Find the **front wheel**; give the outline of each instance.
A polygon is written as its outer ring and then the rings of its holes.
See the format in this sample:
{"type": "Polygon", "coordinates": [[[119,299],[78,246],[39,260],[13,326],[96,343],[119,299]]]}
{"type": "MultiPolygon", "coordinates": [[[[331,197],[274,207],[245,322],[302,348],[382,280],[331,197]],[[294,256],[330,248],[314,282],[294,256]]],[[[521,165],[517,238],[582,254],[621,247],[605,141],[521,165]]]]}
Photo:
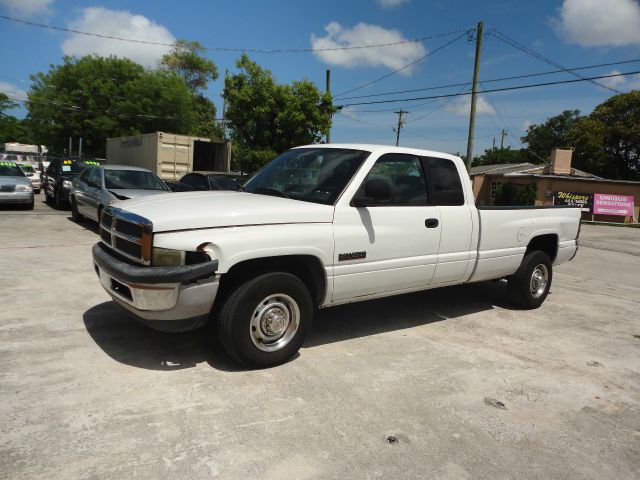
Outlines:
{"type": "Polygon", "coordinates": [[[72,217],[74,221],[79,222],[83,220],[83,215],[79,213],[76,199],[75,197],[71,197],[71,207],[72,217]]]}
{"type": "Polygon", "coordinates": [[[519,268],[515,274],[508,279],[508,289],[509,295],[513,303],[526,309],[534,309],[539,307],[543,303],[547,296],[551,285],[553,273],[551,260],[547,253],[540,251],[532,251],[526,254],[519,268]]]}
{"type": "Polygon", "coordinates": [[[57,190],[55,190],[54,193],[54,198],[55,208],[58,210],[63,210],[65,206],[65,202],[63,197],[61,193],[57,190]]]}
{"type": "Polygon", "coordinates": [[[310,293],[302,281],[296,276],[282,272],[264,274],[240,284],[224,303],[217,319],[219,336],[223,346],[230,356],[246,366],[253,367],[267,367],[283,363],[298,352],[311,325],[314,309],[310,293]]]}

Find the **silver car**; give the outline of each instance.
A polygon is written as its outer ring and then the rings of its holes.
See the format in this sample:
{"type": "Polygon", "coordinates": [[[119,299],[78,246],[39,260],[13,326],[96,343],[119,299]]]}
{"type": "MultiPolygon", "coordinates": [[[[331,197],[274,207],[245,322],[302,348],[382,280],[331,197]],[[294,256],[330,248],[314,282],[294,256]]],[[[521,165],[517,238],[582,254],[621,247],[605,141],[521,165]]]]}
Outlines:
{"type": "Polygon", "coordinates": [[[11,204],[22,205],[31,210],[34,208],[34,195],[31,183],[24,173],[16,163],[12,161],[3,161],[0,161],[0,204],[11,204]]]}
{"type": "Polygon", "coordinates": [[[121,200],[171,192],[165,183],[154,173],[146,169],[131,166],[113,165],[100,165],[86,167],[79,176],[73,180],[69,200],[71,204],[72,215],[75,220],[81,220],[85,217],[98,221],[103,208],[121,200]]]}

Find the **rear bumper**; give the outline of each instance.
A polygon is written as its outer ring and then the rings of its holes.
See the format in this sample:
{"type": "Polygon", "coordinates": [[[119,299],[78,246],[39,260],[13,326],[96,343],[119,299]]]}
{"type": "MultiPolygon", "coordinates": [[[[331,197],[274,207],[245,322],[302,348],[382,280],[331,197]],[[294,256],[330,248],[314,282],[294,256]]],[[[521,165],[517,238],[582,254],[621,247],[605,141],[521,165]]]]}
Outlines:
{"type": "Polygon", "coordinates": [[[199,264],[174,267],[153,267],[137,266],[121,261],[110,253],[106,247],[99,243],[93,246],[93,258],[96,272],[103,287],[112,298],[116,302],[132,314],[134,318],[155,329],[165,331],[186,331],[201,326],[207,321],[217,293],[219,281],[215,274],[218,264],[216,260],[199,264]]]}

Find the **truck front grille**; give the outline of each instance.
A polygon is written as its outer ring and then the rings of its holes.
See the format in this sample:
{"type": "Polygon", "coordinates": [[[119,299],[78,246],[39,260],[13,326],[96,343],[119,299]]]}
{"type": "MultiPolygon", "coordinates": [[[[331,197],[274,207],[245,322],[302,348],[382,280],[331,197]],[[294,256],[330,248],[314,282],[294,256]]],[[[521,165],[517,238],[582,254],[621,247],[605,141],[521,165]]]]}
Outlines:
{"type": "Polygon", "coordinates": [[[100,222],[100,237],[102,242],[123,256],[136,262],[146,265],[150,265],[151,259],[152,237],[152,224],[149,220],[145,218],[115,207],[106,207],[101,215],[100,222]]]}

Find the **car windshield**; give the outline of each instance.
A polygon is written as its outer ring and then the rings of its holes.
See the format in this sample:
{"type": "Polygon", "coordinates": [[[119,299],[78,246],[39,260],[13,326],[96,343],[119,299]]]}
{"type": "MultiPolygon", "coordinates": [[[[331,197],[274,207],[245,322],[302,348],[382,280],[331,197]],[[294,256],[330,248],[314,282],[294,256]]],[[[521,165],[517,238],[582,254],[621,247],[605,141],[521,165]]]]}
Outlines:
{"type": "Polygon", "coordinates": [[[0,161],[0,176],[11,176],[24,177],[25,175],[23,171],[18,167],[18,165],[12,162],[0,161]]]}
{"type": "Polygon", "coordinates": [[[85,167],[85,164],[81,164],[71,160],[64,160],[61,165],[61,172],[64,174],[80,174],[85,167]]]}
{"type": "Polygon", "coordinates": [[[108,189],[133,189],[156,190],[162,190],[167,191],[168,189],[158,176],[151,172],[135,170],[105,170],[105,187],[108,189]]]}
{"type": "Polygon", "coordinates": [[[324,204],[334,204],[338,197],[370,153],[365,151],[348,149],[332,148],[302,148],[287,151],[262,168],[251,180],[245,184],[245,190],[252,193],[281,196],[298,200],[324,204]]]}
{"type": "Polygon", "coordinates": [[[228,176],[214,175],[209,175],[208,178],[209,185],[212,190],[228,190],[237,191],[242,190],[242,183],[237,179],[233,177],[228,176]]]}

